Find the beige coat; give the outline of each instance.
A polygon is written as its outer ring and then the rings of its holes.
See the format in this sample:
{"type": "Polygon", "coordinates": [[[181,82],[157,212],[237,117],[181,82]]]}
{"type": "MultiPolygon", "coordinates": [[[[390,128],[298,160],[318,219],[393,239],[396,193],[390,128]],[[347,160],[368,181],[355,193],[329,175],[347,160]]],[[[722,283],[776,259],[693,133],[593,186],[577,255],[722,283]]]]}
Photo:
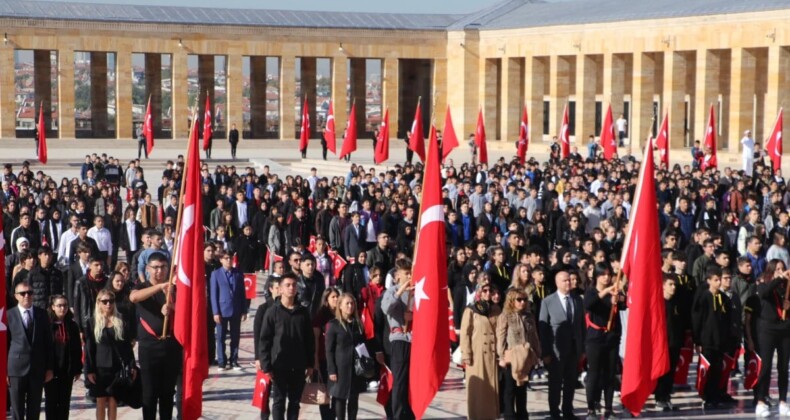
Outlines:
{"type": "Polygon", "coordinates": [[[541,357],[541,349],[536,322],[532,313],[528,312],[522,315],[515,313],[503,313],[498,317],[496,330],[497,342],[497,351],[498,357],[510,364],[513,376],[519,386],[528,381],[530,371],[541,357]]]}
{"type": "Polygon", "coordinates": [[[466,374],[468,418],[474,420],[492,420],[499,417],[498,392],[498,368],[496,350],[496,335],[495,328],[496,316],[502,311],[494,304],[489,317],[479,315],[469,308],[465,309],[462,318],[460,338],[460,343],[463,359],[466,365],[466,374]]]}

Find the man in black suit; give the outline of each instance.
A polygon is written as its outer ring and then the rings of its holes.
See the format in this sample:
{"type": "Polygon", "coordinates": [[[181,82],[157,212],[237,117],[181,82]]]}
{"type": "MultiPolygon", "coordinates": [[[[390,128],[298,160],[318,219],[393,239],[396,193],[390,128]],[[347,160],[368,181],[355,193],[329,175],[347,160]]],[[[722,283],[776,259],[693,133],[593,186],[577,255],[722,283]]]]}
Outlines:
{"type": "Polygon", "coordinates": [[[43,388],[45,383],[52,379],[53,373],[54,356],[52,352],[52,335],[48,317],[45,311],[33,306],[32,287],[24,280],[15,287],[15,297],[19,305],[8,312],[8,378],[13,418],[35,420],[39,418],[43,388]]]}
{"type": "Polygon", "coordinates": [[[573,414],[573,401],[577,377],[577,365],[584,353],[584,345],[585,323],[583,302],[580,296],[571,293],[571,285],[570,276],[567,271],[559,271],[555,278],[557,291],[546,297],[541,304],[538,327],[542,349],[543,361],[549,372],[549,411],[552,419],[577,419],[573,414]],[[560,396],[562,392],[562,410],[560,415],[560,396]]]}
{"type": "Polygon", "coordinates": [[[343,233],[343,248],[345,252],[346,259],[353,258],[355,261],[361,251],[363,250],[362,245],[365,241],[366,237],[366,231],[360,224],[360,214],[354,211],[351,215],[351,224],[346,227],[343,233]]]}

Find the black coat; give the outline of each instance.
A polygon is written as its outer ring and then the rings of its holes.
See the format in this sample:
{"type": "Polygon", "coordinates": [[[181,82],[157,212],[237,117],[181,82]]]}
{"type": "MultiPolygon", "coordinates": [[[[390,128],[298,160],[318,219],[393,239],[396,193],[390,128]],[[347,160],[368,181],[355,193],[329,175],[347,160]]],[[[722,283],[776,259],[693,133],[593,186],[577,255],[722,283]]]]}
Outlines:
{"type": "Polygon", "coordinates": [[[348,399],[351,395],[361,393],[365,388],[365,379],[354,374],[354,359],[355,347],[365,341],[361,326],[355,319],[352,323],[341,323],[338,319],[334,319],[328,323],[326,334],[326,348],[327,370],[329,375],[337,375],[337,381],[327,380],[330,396],[341,399],[348,399]]]}
{"type": "Polygon", "coordinates": [[[254,273],[260,266],[260,259],[262,255],[261,246],[259,242],[255,236],[247,236],[242,234],[235,239],[233,248],[238,258],[238,268],[244,273],[254,273]]]}
{"type": "Polygon", "coordinates": [[[50,296],[63,293],[63,277],[61,271],[56,268],[52,267],[45,269],[38,265],[32,269],[28,276],[28,281],[33,291],[33,305],[45,310],[49,307],[49,300],[50,296]]]}
{"type": "Polygon", "coordinates": [[[82,347],[80,337],[79,328],[70,315],[61,323],[51,322],[51,326],[53,337],[57,337],[59,331],[65,333],[65,342],[62,343],[53,338],[54,370],[55,377],[70,379],[81,373],[83,369],[82,356],[82,347]]]}

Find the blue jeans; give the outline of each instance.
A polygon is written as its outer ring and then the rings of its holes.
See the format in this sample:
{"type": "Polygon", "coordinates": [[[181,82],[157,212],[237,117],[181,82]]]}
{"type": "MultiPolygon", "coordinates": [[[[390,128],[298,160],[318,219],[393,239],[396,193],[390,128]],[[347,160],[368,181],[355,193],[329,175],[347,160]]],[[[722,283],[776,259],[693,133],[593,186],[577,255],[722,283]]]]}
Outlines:
{"type": "Polygon", "coordinates": [[[240,337],[240,330],[241,318],[238,314],[230,318],[220,317],[220,323],[216,325],[216,353],[218,365],[222,366],[229,362],[232,364],[238,362],[238,356],[240,337]],[[230,334],[230,358],[226,357],[226,344],[225,342],[228,331],[230,334]]]}

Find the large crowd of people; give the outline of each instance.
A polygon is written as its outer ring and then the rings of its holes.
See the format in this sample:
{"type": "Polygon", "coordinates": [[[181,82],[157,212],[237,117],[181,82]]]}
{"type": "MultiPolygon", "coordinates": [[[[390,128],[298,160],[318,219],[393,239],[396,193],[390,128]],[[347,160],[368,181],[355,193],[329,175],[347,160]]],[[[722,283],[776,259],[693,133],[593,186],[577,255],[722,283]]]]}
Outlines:
{"type": "MultiPolygon", "coordinates": [[[[209,362],[218,372],[239,368],[240,329],[251,308],[244,289],[244,273],[265,273],[264,301],[254,313],[255,366],[271,377],[271,408],[267,402],[261,418],[297,419],[306,378],[316,377],[327,383],[330,403],[320,407],[321,419],[355,419],[360,395],[373,380],[363,371],[366,357],[391,370],[393,381],[385,411],[388,419],[413,419],[409,403],[409,361],[411,357],[412,266],[421,191],[422,165],[405,162],[384,173],[352,163],[346,177],[322,177],[315,168],[309,174],[281,177],[268,169],[219,165],[212,169],[204,161],[202,169],[209,362]],[[347,262],[341,271],[335,270],[338,256],[347,262]]],[[[574,394],[579,386],[585,387],[587,418],[614,418],[622,363],[620,347],[625,330],[618,312],[626,311],[627,279],[622,279],[619,262],[635,192],[639,163],[630,157],[605,161],[594,142],[585,158],[576,151],[562,160],[555,139],[549,161],[503,159],[488,163],[445,161],[442,168],[452,343],[453,360],[464,368],[469,419],[527,419],[529,382],[548,373],[549,415],[554,419],[574,417],[574,394]]],[[[13,418],[37,418],[43,392],[47,418],[67,418],[73,383],[83,377],[98,418],[115,418],[119,403],[142,408],[143,419],[170,419],[178,407],[181,349],[172,335],[173,304],[169,271],[176,231],[183,158],[168,162],[164,168],[144,171],[138,159],[123,168],[116,157],[86,155],[78,176],[57,180],[24,164],[19,172],[8,163],[0,175],[5,247],[9,344],[8,374],[13,418]]],[[[738,358],[758,354],[763,361],[753,396],[755,415],[766,417],[776,405],[780,415],[790,415],[786,401],[790,344],[788,248],[790,191],[759,150],[748,159],[749,168],[710,168],[695,154],[686,165],[659,168],[655,175],[662,248],[670,369],[654,391],[656,408],[671,412],[675,369],[682,348],[692,347],[711,364],[701,394],[705,410],[734,404],[727,387],[729,376],[746,373],[738,358]],[[779,395],[769,397],[775,352],[779,395]],[[721,368],[724,360],[735,360],[731,369],[721,368]]]]}

